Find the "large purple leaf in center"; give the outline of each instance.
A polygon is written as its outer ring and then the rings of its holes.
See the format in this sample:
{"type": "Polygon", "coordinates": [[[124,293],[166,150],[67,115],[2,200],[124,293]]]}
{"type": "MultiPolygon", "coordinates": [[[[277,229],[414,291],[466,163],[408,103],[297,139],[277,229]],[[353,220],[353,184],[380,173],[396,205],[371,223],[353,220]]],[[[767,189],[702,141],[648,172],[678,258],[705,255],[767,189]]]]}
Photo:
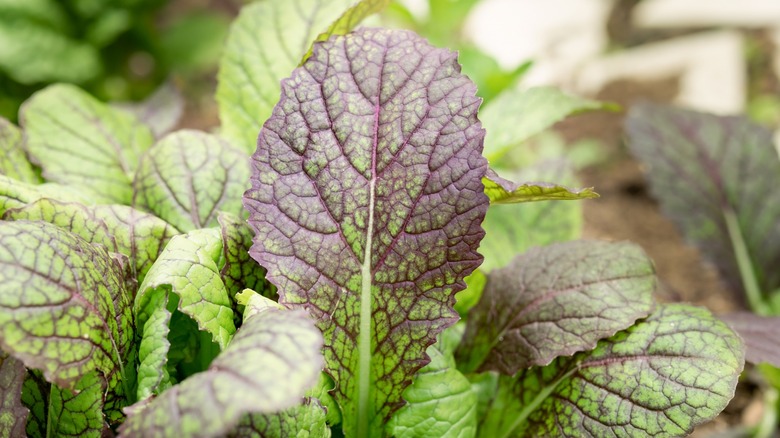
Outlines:
{"type": "Polygon", "coordinates": [[[455,322],[454,294],[465,287],[463,279],[483,261],[476,250],[484,234],[480,225],[489,204],[481,180],[486,172],[486,162],[481,155],[484,133],[476,116],[479,103],[474,84],[461,73],[454,52],[435,48],[408,31],[365,29],[315,45],[313,55],[282,84],[282,96],[260,134],[253,160],[252,188],[246,193],[244,202],[257,233],[251,255],[268,270],[268,279],[278,287],[282,304],[305,307],[316,318],[325,338],[325,356],[328,369],[338,382],[337,397],[345,415],[344,430],[348,436],[379,435],[388,416],[404,403],[400,396],[416,371],[429,361],[425,351],[441,330],[455,322]]]}

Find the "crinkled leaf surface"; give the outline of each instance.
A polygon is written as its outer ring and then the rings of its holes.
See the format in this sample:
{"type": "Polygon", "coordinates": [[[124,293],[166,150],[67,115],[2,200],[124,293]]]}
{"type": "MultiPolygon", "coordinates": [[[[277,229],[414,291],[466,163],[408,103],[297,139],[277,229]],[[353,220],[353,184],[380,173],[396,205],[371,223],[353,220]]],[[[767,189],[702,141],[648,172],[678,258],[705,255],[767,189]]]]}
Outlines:
{"type": "Polygon", "coordinates": [[[27,158],[26,153],[23,147],[23,138],[21,130],[5,118],[0,117],[0,175],[5,175],[11,178],[24,182],[34,184],[40,182],[31,165],[27,158]]]}
{"type": "Polygon", "coordinates": [[[501,177],[490,168],[487,175],[483,180],[485,187],[485,193],[489,197],[491,204],[507,204],[538,201],[553,200],[571,200],[590,199],[599,197],[599,195],[593,191],[593,188],[573,189],[557,184],[541,182],[532,182],[516,183],[505,179],[501,177]]]}
{"type": "Polygon", "coordinates": [[[216,97],[219,107],[220,118],[225,135],[233,140],[248,154],[255,150],[258,134],[264,122],[271,114],[280,92],[280,81],[288,76],[310,50],[313,41],[326,39],[329,35],[346,33],[366,17],[384,7],[385,0],[292,0],[258,2],[245,6],[231,28],[220,66],[216,97]]]}
{"type": "Polygon", "coordinates": [[[105,391],[105,381],[98,375],[97,371],[92,371],[83,376],[78,382],[73,390],[64,389],[52,384],[50,394],[47,427],[47,436],[67,436],[93,438],[101,438],[108,429],[103,413],[103,395],[105,391]]]}
{"type": "Polygon", "coordinates": [[[23,385],[22,396],[22,401],[25,407],[29,408],[29,415],[27,419],[26,432],[28,437],[42,438],[46,436],[46,432],[48,415],[50,389],[52,385],[45,380],[39,370],[27,370],[23,385]]]}
{"type": "Polygon", "coordinates": [[[2,218],[8,220],[39,220],[51,223],[74,233],[92,243],[102,244],[111,252],[117,252],[129,257],[134,277],[141,281],[165,245],[178,231],[169,224],[155,216],[122,205],[97,205],[88,207],[78,203],[65,203],[49,199],[40,199],[26,206],[6,211],[2,218]]]}
{"type": "Polygon", "coordinates": [[[253,414],[245,415],[227,437],[233,438],[278,437],[321,438],[330,438],[331,430],[326,421],[327,417],[323,406],[313,399],[275,414],[253,414]]]}
{"type": "Polygon", "coordinates": [[[434,437],[475,437],[477,430],[477,394],[472,391],[470,381],[456,369],[453,351],[462,334],[461,325],[456,325],[442,333],[442,338],[449,335],[453,340],[442,339],[426,350],[432,361],[418,372],[413,383],[404,392],[404,398],[408,403],[394,414],[388,425],[388,435],[398,438],[434,437]]]}
{"type": "Polygon", "coordinates": [[[157,392],[164,378],[163,372],[171,345],[168,338],[172,312],[177,309],[197,323],[200,329],[208,332],[221,349],[225,348],[236,330],[231,301],[221,276],[219,264],[223,256],[222,240],[219,229],[202,229],[173,237],[150,269],[139,289],[135,302],[136,324],[141,337],[139,350],[138,387],[138,399],[141,400],[157,392]],[[169,310],[169,303],[173,303],[174,308],[169,310]]]}
{"type": "Polygon", "coordinates": [[[25,368],[23,363],[3,351],[0,351],[0,436],[7,437],[16,437],[25,435],[26,423],[29,410],[23,405],[21,400],[22,388],[26,373],[25,368]]]}
{"type": "Polygon", "coordinates": [[[181,94],[175,85],[171,82],[166,82],[153,93],[143,101],[135,103],[116,103],[115,106],[131,113],[150,128],[155,137],[159,138],[173,130],[179,122],[182,116],[184,109],[184,100],[181,94]]]}
{"type": "Polygon", "coordinates": [[[165,436],[212,437],[226,435],[246,413],[271,413],[280,411],[300,403],[305,392],[316,383],[323,365],[321,353],[322,336],[305,312],[269,309],[246,320],[229,345],[212,363],[208,370],[194,375],[159,395],[144,408],[131,414],[119,430],[123,437],[165,436]]]}
{"type": "Polygon", "coordinates": [[[168,135],[158,142],[142,159],[134,183],[135,194],[134,201],[135,205],[146,209],[183,231],[188,231],[217,225],[217,213],[221,210],[238,215],[242,213],[241,196],[248,185],[249,173],[248,158],[221,138],[200,131],[182,130],[168,135]]]}
{"type": "MultiPolygon", "coordinates": [[[[580,238],[582,223],[582,205],[577,202],[535,202],[531,203],[492,205],[482,225],[486,233],[479,250],[484,257],[484,262],[479,269],[487,273],[494,269],[507,265],[516,255],[536,246],[540,246],[580,238]]],[[[523,181],[541,180],[556,181],[566,184],[575,183],[573,168],[566,162],[561,160],[551,160],[542,162],[527,168],[513,175],[513,179],[523,181]]]]}
{"type": "Polygon", "coordinates": [[[256,291],[269,298],[275,297],[276,293],[275,288],[265,280],[266,270],[259,265],[249,254],[252,243],[254,232],[249,225],[238,217],[227,213],[219,213],[218,218],[223,245],[224,264],[220,273],[226,289],[231,298],[246,288],[256,291]]]}
{"type": "Polygon", "coordinates": [[[630,149],[648,168],[647,174],[653,194],[659,199],[663,211],[718,269],[722,276],[734,290],[744,291],[729,229],[728,216],[735,218],[732,231],[744,242],[758,288],[766,294],[780,286],[780,161],[773,145],[771,132],[741,117],[725,117],[648,104],[633,106],[627,121],[630,149]]]}
{"type": "Polygon", "coordinates": [[[630,326],[638,319],[647,316],[653,309],[652,294],[657,283],[652,262],[640,247],[634,244],[591,241],[572,241],[533,249],[516,258],[507,266],[489,273],[486,287],[478,305],[470,312],[466,332],[456,355],[461,370],[465,372],[495,370],[511,376],[521,369],[539,365],[547,365],[558,356],[569,356],[576,352],[592,349],[598,341],[630,326]]]}
{"type": "Polygon", "coordinates": [[[475,115],[479,104],[474,85],[461,73],[454,53],[432,47],[408,31],[362,30],[315,45],[313,55],[282,84],[282,98],[262,130],[254,160],[252,187],[244,197],[251,224],[257,231],[251,255],[269,270],[267,278],[278,287],[281,303],[310,310],[326,338],[325,357],[329,369],[339,386],[335,391],[345,417],[344,430],[348,437],[383,433],[385,419],[403,403],[401,395],[414,373],[428,361],[425,352],[438,333],[458,318],[452,307],[455,293],[464,287],[463,280],[482,260],[475,250],[484,234],[480,226],[488,205],[481,181],[487,166],[480,153],[484,133],[475,115]]]}
{"type": "Polygon", "coordinates": [[[780,317],[767,317],[761,316],[748,312],[739,312],[719,316],[726,322],[741,336],[745,343],[746,349],[746,361],[756,364],[764,362],[780,368],[780,317]]]}
{"type": "Polygon", "coordinates": [[[494,99],[480,111],[480,118],[487,132],[484,154],[493,166],[500,166],[502,157],[507,151],[533,136],[541,132],[570,115],[592,110],[605,109],[611,109],[613,105],[581,98],[566,93],[551,87],[538,87],[525,90],[507,90],[494,99]]]}
{"type": "Polygon", "coordinates": [[[97,100],[79,88],[69,85],[60,84],[50,86],[34,94],[23,106],[20,112],[21,124],[27,136],[27,148],[32,160],[41,166],[45,180],[74,186],[92,195],[99,201],[109,203],[130,204],[132,197],[131,182],[141,154],[153,144],[152,132],[134,116],[122,110],[111,107],[97,100]]]}
{"type": "Polygon", "coordinates": [[[85,203],[91,203],[87,197],[70,187],[52,183],[47,183],[38,185],[26,183],[0,174],[0,216],[10,209],[22,207],[41,198],[45,197],[58,199],[62,201],[69,201],[85,203]]]}
{"type": "MultiPolygon", "coordinates": [[[[41,369],[46,379],[68,389],[74,389],[83,375],[97,369],[104,376],[109,390],[120,394],[123,364],[133,337],[130,293],[125,289],[124,270],[114,258],[101,246],[91,244],[74,234],[47,223],[21,221],[7,222],[0,222],[0,338],[0,347],[24,362],[27,367],[41,369]]],[[[110,399],[108,408],[116,407],[110,399]]]]}
{"type": "Polygon", "coordinates": [[[493,406],[481,427],[481,433],[493,437],[518,436],[528,437],[553,436],[683,436],[691,432],[695,426],[715,417],[731,399],[744,364],[744,350],[741,340],[728,326],[704,309],[681,304],[661,305],[646,319],[606,340],[601,341],[594,350],[577,354],[573,357],[562,357],[545,367],[536,367],[523,371],[514,377],[502,376],[493,406]]]}

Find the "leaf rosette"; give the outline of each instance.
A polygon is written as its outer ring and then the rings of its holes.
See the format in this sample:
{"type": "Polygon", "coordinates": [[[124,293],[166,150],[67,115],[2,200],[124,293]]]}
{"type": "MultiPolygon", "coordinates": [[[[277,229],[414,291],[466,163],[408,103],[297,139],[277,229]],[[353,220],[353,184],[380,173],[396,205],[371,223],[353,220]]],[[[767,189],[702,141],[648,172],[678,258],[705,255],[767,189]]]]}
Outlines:
{"type": "Polygon", "coordinates": [[[381,434],[388,416],[403,404],[402,393],[416,372],[429,361],[425,351],[440,331],[457,321],[453,295],[466,286],[463,280],[483,260],[476,250],[484,234],[480,225],[489,204],[481,181],[486,172],[486,161],[481,155],[484,132],[476,117],[479,104],[474,84],[461,73],[454,52],[433,48],[415,34],[406,31],[365,29],[315,45],[311,57],[282,83],[282,97],[261,132],[253,159],[252,187],[245,195],[244,203],[257,234],[251,255],[268,270],[268,279],[278,287],[282,304],[306,308],[316,319],[326,341],[324,352],[328,369],[337,382],[336,397],[345,415],[344,432],[351,437],[381,434]]]}

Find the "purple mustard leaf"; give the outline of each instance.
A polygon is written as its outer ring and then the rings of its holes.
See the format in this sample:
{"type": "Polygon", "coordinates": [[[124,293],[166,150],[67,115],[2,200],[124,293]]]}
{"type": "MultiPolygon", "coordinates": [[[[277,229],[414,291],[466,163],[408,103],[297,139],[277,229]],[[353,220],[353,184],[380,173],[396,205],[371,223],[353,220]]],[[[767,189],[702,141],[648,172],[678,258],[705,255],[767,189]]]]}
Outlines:
{"type": "Polygon", "coordinates": [[[738,333],[742,338],[746,347],[746,361],[756,364],[764,362],[772,365],[776,367],[780,367],[780,325],[780,317],[766,317],[757,315],[750,312],[738,312],[718,316],[724,321],[730,325],[732,329],[738,333]]]}
{"type": "Polygon", "coordinates": [[[780,161],[769,131],[741,117],[726,117],[643,103],[632,108],[627,120],[628,144],[633,154],[645,164],[652,191],[659,200],[663,211],[682,231],[685,236],[717,267],[722,277],[733,290],[746,293],[753,306],[760,307],[761,294],[767,295],[780,285],[780,216],[780,161]],[[736,252],[744,248],[741,267],[736,252]],[[752,282],[754,287],[746,288],[742,282],[752,282]]]}
{"type": "Polygon", "coordinates": [[[22,436],[25,434],[26,422],[29,411],[22,403],[21,396],[23,383],[26,375],[26,371],[23,363],[15,358],[0,350],[0,436],[9,437],[22,436]]]}
{"type": "Polygon", "coordinates": [[[481,181],[488,167],[481,154],[484,132],[476,116],[479,103],[474,84],[461,73],[454,52],[433,47],[409,31],[365,29],[315,45],[312,56],[282,84],[282,97],[261,132],[253,159],[252,188],[245,193],[244,203],[257,234],[250,254],[269,271],[267,277],[278,288],[283,305],[306,308],[315,318],[325,337],[324,353],[327,367],[337,383],[336,397],[344,412],[346,436],[382,434],[387,417],[404,403],[401,394],[416,372],[429,361],[425,351],[443,329],[457,321],[453,295],[465,287],[463,279],[483,261],[476,250],[484,234],[480,225],[489,203],[481,181]]]}
{"type": "Polygon", "coordinates": [[[507,266],[490,273],[480,302],[470,311],[466,333],[455,355],[463,372],[494,370],[511,376],[526,367],[547,365],[558,356],[569,356],[576,352],[592,349],[598,341],[630,326],[638,319],[647,316],[653,309],[652,293],[657,283],[652,262],[639,246],[625,242],[572,241],[533,249],[516,258],[507,266]]]}

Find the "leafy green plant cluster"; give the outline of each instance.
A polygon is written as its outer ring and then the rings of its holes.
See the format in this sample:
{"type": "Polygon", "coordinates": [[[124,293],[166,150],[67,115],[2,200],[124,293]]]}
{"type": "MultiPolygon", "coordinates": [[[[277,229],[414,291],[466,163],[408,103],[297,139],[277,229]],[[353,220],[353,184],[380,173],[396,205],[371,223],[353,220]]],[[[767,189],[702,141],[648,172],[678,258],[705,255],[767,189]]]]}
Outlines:
{"type": "Polygon", "coordinates": [[[633,154],[651,169],[647,176],[654,195],[659,199],[663,211],[678,227],[686,237],[716,269],[737,300],[743,302],[753,313],[745,312],[723,316],[740,334],[748,346],[748,361],[761,364],[766,405],[764,420],[757,426],[756,436],[771,436],[777,432],[780,410],[780,369],[780,347],[776,335],[780,322],[780,246],[780,161],[770,131],[742,117],[719,116],[657,105],[645,104],[633,108],[626,122],[630,148],[633,154]]]}
{"type": "Polygon", "coordinates": [[[247,5],[231,29],[220,70],[217,98],[223,127],[219,135],[187,130],[167,133],[166,124],[149,125],[142,116],[150,112],[111,107],[70,85],[52,85],[23,104],[18,127],[4,120],[0,126],[0,337],[0,434],[42,436],[332,436],[663,436],[684,435],[722,410],[731,398],[745,359],[742,339],[709,311],[686,304],[656,304],[651,296],[657,282],[651,260],[634,244],[576,240],[579,217],[575,202],[539,202],[594,198],[594,191],[532,181],[570,178],[570,166],[545,156],[513,176],[514,183],[487,167],[521,151],[521,143],[571,113],[604,107],[548,88],[506,93],[481,110],[474,83],[461,72],[456,53],[435,47],[411,31],[352,28],[387,5],[385,0],[342,1],[302,0],[295,2],[267,1],[247,5]]]}
{"type": "Polygon", "coordinates": [[[160,13],[169,2],[165,0],[1,0],[0,5],[0,115],[14,120],[20,103],[35,91],[50,83],[65,82],[85,87],[102,99],[119,100],[135,100],[150,93],[173,72],[187,72],[215,63],[228,20],[217,13],[210,15],[188,12],[172,19],[161,32],[158,25],[160,13]]]}

